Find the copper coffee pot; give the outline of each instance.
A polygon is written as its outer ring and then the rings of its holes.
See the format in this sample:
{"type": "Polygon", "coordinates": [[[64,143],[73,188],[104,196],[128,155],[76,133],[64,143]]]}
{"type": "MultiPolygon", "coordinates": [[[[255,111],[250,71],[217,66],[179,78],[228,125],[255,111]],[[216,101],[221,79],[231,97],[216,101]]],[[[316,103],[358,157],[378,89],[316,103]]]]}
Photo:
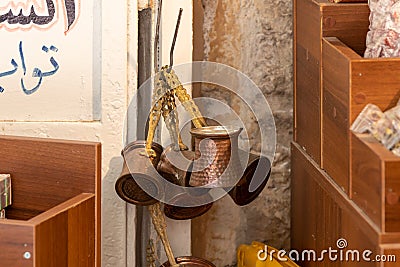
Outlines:
{"type": "MultiPolygon", "coordinates": [[[[262,191],[265,187],[269,179],[271,172],[271,164],[268,158],[264,156],[250,153],[248,158],[248,162],[246,167],[242,176],[238,182],[229,192],[229,194],[232,199],[237,205],[242,206],[246,205],[252,202],[262,191]]],[[[239,154],[243,154],[247,155],[247,152],[239,150],[239,154]]]]}
{"type": "Polygon", "coordinates": [[[156,168],[163,150],[162,146],[157,143],[153,142],[152,147],[156,154],[156,157],[152,159],[142,155],[142,154],[145,149],[145,141],[134,141],[126,146],[121,153],[124,159],[123,169],[115,184],[115,189],[118,195],[124,200],[132,204],[144,206],[155,204],[158,201],[152,196],[157,196],[158,200],[164,194],[162,186],[158,180],[158,175],[156,168]]]}
{"type": "Polygon", "coordinates": [[[191,129],[191,133],[194,138],[195,146],[195,160],[193,165],[193,169],[189,184],[196,187],[200,186],[210,188],[214,188],[218,187],[223,188],[228,188],[234,186],[241,176],[241,166],[238,153],[238,137],[243,128],[237,128],[221,126],[208,126],[206,127],[191,129]]]}
{"type": "MultiPolygon", "coordinates": [[[[158,165],[157,169],[164,178],[173,184],[185,187],[190,187],[189,182],[192,167],[195,154],[193,151],[175,151],[172,146],[168,146],[162,153],[158,165]]],[[[177,220],[185,220],[194,218],[202,215],[210,209],[212,205],[212,198],[207,194],[199,196],[190,195],[184,189],[180,192],[174,196],[164,206],[164,212],[167,217],[177,220]],[[198,203],[208,203],[203,205],[195,205],[198,203]]]]}

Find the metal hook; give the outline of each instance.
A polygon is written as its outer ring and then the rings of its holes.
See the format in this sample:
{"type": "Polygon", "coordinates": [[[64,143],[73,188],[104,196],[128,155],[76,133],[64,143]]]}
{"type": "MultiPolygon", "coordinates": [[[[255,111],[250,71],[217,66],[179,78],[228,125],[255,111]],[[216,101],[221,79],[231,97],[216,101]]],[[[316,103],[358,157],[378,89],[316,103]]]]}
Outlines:
{"type": "Polygon", "coordinates": [[[173,41],[171,46],[170,55],[170,62],[169,69],[170,71],[173,65],[173,55],[176,41],[178,32],[179,30],[180,23],[183,10],[184,9],[180,8],[178,17],[175,30],[173,41]]]}

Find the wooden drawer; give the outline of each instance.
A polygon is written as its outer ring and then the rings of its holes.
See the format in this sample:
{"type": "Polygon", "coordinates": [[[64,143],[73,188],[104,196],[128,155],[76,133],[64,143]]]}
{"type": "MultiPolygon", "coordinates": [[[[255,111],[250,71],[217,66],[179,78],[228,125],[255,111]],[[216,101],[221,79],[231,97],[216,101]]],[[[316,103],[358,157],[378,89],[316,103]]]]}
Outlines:
{"type": "Polygon", "coordinates": [[[95,208],[95,194],[83,193],[39,215],[27,220],[8,219],[0,222],[0,248],[1,266],[17,267],[50,266],[95,266],[95,213],[93,212],[95,208]]]}
{"type": "Polygon", "coordinates": [[[399,200],[400,192],[400,157],[396,156],[382,145],[373,137],[367,134],[359,135],[352,134],[353,143],[352,144],[352,157],[351,161],[352,165],[352,196],[354,201],[371,219],[383,232],[400,232],[400,204],[399,200]]]}
{"type": "Polygon", "coordinates": [[[365,38],[369,23],[368,19],[369,13],[369,9],[367,3],[335,4],[328,1],[294,0],[294,15],[295,19],[294,32],[295,37],[294,54],[294,138],[307,152],[316,162],[321,163],[321,94],[322,90],[321,83],[322,63],[321,65],[322,36],[338,36],[356,51],[361,53],[365,48],[365,38]]]}
{"type": "Polygon", "coordinates": [[[12,205],[6,208],[6,219],[0,221],[0,266],[15,267],[44,267],[48,266],[67,267],[81,266],[86,267],[100,267],[100,190],[101,179],[100,174],[101,150],[100,143],[83,142],[20,137],[0,136],[0,153],[2,157],[0,164],[0,173],[6,173],[11,174],[12,194],[12,205]]]}
{"type": "Polygon", "coordinates": [[[292,249],[301,251],[313,249],[318,252],[331,248],[338,250],[337,241],[344,238],[347,242],[347,246],[343,250],[344,255],[350,250],[358,250],[362,252],[369,249],[372,253],[370,260],[374,260],[376,255],[396,256],[396,262],[390,261],[385,262],[369,261],[330,261],[328,257],[324,257],[324,261],[303,261],[298,264],[304,267],[325,266],[372,266],[381,267],[398,266],[400,254],[400,232],[385,233],[379,229],[356,203],[351,200],[338,186],[309,156],[298,144],[292,143],[292,181],[291,208],[292,218],[291,237],[292,249]]]}
{"type": "Polygon", "coordinates": [[[346,193],[351,194],[350,158],[351,148],[351,137],[349,128],[366,104],[370,103],[378,105],[383,111],[396,105],[398,99],[400,94],[400,77],[399,73],[400,69],[400,59],[366,59],[362,57],[344,43],[334,37],[328,37],[323,39],[323,126],[322,130],[323,156],[323,162],[322,166],[327,172],[340,186],[346,193]]]}

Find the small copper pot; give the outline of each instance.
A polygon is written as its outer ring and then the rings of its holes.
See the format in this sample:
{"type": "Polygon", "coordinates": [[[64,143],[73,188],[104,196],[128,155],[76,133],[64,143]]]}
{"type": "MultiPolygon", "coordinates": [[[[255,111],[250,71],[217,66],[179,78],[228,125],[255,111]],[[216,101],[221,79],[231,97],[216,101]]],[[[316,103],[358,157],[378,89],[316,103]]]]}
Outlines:
{"type": "Polygon", "coordinates": [[[190,180],[190,186],[201,186],[209,188],[224,187],[224,188],[234,186],[238,180],[238,177],[240,173],[241,166],[238,153],[238,137],[242,129],[243,128],[235,128],[220,126],[210,126],[206,127],[191,129],[191,133],[194,138],[195,146],[195,161],[193,165],[193,171],[190,180]]]}
{"type": "Polygon", "coordinates": [[[169,181],[181,186],[188,186],[188,182],[187,177],[190,176],[189,171],[193,163],[194,158],[196,154],[192,151],[184,150],[186,151],[175,151],[171,145],[164,149],[161,155],[160,160],[157,166],[157,170],[169,181]],[[165,175],[169,176],[168,179],[165,175]]]}
{"type": "Polygon", "coordinates": [[[124,165],[121,173],[115,184],[115,189],[117,193],[121,198],[129,203],[144,206],[156,203],[157,201],[154,197],[158,199],[162,197],[163,193],[162,187],[158,179],[158,174],[156,168],[163,150],[162,146],[154,142],[152,144],[152,149],[156,152],[156,156],[153,160],[144,155],[145,141],[136,141],[129,144],[123,149],[121,153],[124,159],[124,165]]]}
{"type": "Polygon", "coordinates": [[[211,208],[213,204],[209,195],[199,196],[192,196],[185,193],[181,194],[172,199],[173,205],[167,204],[164,205],[164,212],[166,216],[172,219],[177,220],[186,220],[195,218],[200,216],[206,213],[211,208]],[[178,203],[183,203],[187,204],[192,202],[193,205],[201,201],[205,201],[210,203],[204,205],[189,207],[184,207],[178,203]]]}
{"type": "MultiPolygon", "coordinates": [[[[263,156],[259,156],[254,154],[249,154],[249,158],[248,163],[242,176],[238,183],[233,187],[229,194],[233,200],[237,205],[242,206],[246,205],[252,202],[262,191],[265,187],[269,179],[271,171],[271,164],[268,158],[263,156]]],[[[241,151],[239,153],[245,153],[247,152],[241,151]]]]}
{"type": "MultiPolygon", "coordinates": [[[[186,267],[216,267],[214,264],[206,260],[192,256],[181,256],[183,257],[179,257],[175,258],[177,264],[178,262],[179,266],[186,267]]],[[[171,266],[169,262],[168,261],[163,264],[159,267],[169,267],[171,266]]]]}
{"type": "MultiPolygon", "coordinates": [[[[158,166],[158,170],[163,177],[170,182],[179,186],[188,187],[191,173],[191,170],[194,158],[194,151],[174,151],[170,145],[162,153],[158,166]]],[[[202,215],[210,209],[212,205],[211,197],[207,195],[201,196],[193,196],[184,191],[173,196],[168,203],[164,205],[164,212],[167,217],[176,220],[185,220],[194,218],[202,215]],[[196,203],[203,203],[208,201],[208,204],[196,206],[196,203]],[[189,207],[188,204],[194,205],[189,207]]]]}

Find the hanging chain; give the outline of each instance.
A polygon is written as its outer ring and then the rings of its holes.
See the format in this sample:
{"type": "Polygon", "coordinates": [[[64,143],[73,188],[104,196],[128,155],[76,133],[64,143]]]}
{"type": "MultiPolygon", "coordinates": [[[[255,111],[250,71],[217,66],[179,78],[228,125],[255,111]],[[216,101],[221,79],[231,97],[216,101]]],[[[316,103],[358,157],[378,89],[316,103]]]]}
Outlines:
{"type": "Polygon", "coordinates": [[[150,238],[149,243],[146,249],[146,260],[148,264],[147,266],[150,267],[156,267],[156,264],[155,264],[157,256],[156,257],[155,247],[154,243],[152,239],[151,240],[150,238]]]}
{"type": "Polygon", "coordinates": [[[159,0],[158,3],[157,13],[156,15],[157,17],[155,34],[154,45],[154,74],[158,72],[160,68],[159,64],[160,62],[160,28],[161,20],[162,4],[162,0],[159,0]]]}

